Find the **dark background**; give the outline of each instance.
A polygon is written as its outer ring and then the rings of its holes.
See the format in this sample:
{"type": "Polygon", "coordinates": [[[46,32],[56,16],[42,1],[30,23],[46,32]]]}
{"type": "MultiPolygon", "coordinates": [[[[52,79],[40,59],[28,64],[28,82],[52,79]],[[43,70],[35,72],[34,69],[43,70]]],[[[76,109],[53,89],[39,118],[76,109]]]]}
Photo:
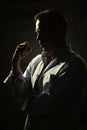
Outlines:
{"type": "Polygon", "coordinates": [[[73,49],[77,52],[87,61],[87,4],[86,0],[8,0],[6,1],[4,0],[0,2],[0,32],[1,30],[0,37],[0,64],[0,130],[23,130],[24,123],[26,115],[26,113],[20,111],[20,104],[17,103],[14,97],[12,97],[11,93],[9,88],[3,84],[3,81],[9,73],[9,72],[11,68],[11,61],[12,55],[17,45],[18,44],[25,41],[29,41],[31,43],[33,50],[31,54],[25,58],[26,59],[22,61],[22,70],[24,71],[30,60],[37,54],[41,52],[41,49],[35,39],[34,27],[34,23],[33,18],[36,13],[44,9],[51,8],[60,8],[67,17],[68,19],[68,27],[69,25],[68,32],[68,36],[67,41],[71,44],[73,49]]]}

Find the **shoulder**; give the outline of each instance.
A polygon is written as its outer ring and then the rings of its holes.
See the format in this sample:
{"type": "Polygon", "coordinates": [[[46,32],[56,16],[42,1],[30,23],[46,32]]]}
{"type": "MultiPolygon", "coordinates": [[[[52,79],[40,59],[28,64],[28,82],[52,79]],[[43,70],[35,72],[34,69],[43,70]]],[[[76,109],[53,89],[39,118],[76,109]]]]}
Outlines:
{"type": "Polygon", "coordinates": [[[81,68],[86,69],[87,69],[87,64],[84,58],[79,55],[78,53],[74,52],[74,54],[72,58],[69,62],[69,63],[72,67],[76,67],[78,69],[76,70],[81,69],[83,69],[81,68]]]}
{"type": "Polygon", "coordinates": [[[70,76],[73,75],[71,76],[80,75],[78,76],[82,75],[87,76],[87,64],[85,60],[83,59],[85,58],[83,58],[78,54],[75,52],[70,53],[72,52],[69,53],[69,58],[68,58],[63,66],[60,70],[61,73],[67,72],[65,73],[70,76]]]}
{"type": "Polygon", "coordinates": [[[81,57],[78,53],[74,52],[72,57],[69,61],[68,59],[67,65],[68,63],[67,68],[68,72],[72,74],[73,75],[80,75],[78,76],[83,75],[86,77],[87,77],[87,64],[83,57],[81,57]]]}
{"type": "Polygon", "coordinates": [[[69,58],[67,58],[67,62],[70,66],[75,67],[77,67],[77,65],[80,69],[80,67],[87,68],[87,64],[85,60],[78,52],[74,51],[71,45],[70,44],[66,47],[68,47],[67,52],[65,56],[69,58]]]}

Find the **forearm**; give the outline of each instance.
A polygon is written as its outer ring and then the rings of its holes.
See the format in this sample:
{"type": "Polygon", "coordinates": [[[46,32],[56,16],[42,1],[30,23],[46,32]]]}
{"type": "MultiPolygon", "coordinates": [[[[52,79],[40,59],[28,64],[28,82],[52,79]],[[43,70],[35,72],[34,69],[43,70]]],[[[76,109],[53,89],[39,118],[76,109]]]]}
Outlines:
{"type": "Polygon", "coordinates": [[[12,65],[12,75],[14,78],[18,76],[20,73],[21,68],[20,67],[20,61],[17,62],[19,63],[14,64],[13,62],[12,65]]]}
{"type": "Polygon", "coordinates": [[[20,68],[21,64],[21,60],[27,56],[31,51],[31,48],[29,43],[28,42],[24,42],[24,43],[19,44],[16,48],[13,55],[12,60],[12,73],[13,77],[17,77],[15,76],[19,75],[21,69],[20,68]]]}

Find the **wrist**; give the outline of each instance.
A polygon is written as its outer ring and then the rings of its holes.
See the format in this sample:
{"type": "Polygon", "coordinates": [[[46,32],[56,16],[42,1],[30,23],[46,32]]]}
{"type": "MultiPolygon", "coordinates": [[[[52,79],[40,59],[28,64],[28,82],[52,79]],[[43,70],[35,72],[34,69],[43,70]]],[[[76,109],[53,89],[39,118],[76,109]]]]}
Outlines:
{"type": "Polygon", "coordinates": [[[20,65],[18,64],[14,65],[13,63],[12,65],[12,76],[17,77],[15,76],[19,75],[20,71],[20,65]]]}

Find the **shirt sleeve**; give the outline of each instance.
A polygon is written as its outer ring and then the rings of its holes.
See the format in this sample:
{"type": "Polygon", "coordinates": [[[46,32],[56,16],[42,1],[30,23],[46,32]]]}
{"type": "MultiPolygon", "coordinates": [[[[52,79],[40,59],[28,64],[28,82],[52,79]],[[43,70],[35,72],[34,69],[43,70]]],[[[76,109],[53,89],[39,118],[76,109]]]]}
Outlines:
{"type": "Polygon", "coordinates": [[[29,64],[24,73],[21,71],[20,72],[18,76],[14,79],[12,75],[12,71],[10,71],[10,73],[3,82],[5,82],[3,83],[7,85],[5,86],[9,86],[11,89],[12,93],[16,98],[19,102],[20,101],[26,99],[29,95],[32,89],[31,84],[31,64],[29,64]]]}

